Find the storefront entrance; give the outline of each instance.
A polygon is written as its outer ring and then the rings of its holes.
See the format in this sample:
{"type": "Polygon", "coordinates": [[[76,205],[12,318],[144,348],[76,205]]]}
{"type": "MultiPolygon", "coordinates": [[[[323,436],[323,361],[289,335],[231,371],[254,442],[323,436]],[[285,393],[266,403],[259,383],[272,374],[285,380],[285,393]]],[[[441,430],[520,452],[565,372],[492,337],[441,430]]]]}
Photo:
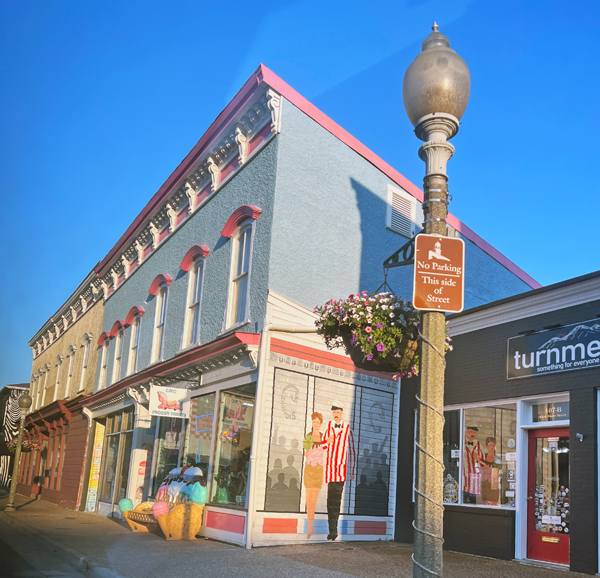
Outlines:
{"type": "Polygon", "coordinates": [[[527,512],[528,518],[527,558],[562,564],[569,564],[569,536],[570,504],[569,481],[569,428],[564,428],[530,430],[529,435],[527,512]]]}

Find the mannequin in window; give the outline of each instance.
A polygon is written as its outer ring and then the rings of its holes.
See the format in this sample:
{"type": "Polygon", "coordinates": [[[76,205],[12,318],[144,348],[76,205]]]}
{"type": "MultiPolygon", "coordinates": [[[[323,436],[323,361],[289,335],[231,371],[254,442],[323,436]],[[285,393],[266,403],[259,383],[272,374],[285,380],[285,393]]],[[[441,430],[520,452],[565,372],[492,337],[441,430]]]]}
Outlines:
{"type": "Polygon", "coordinates": [[[485,462],[482,468],[482,487],[481,496],[485,505],[498,505],[499,495],[500,495],[501,477],[500,473],[501,469],[501,461],[496,452],[496,438],[492,437],[486,437],[486,447],[485,462]]]}

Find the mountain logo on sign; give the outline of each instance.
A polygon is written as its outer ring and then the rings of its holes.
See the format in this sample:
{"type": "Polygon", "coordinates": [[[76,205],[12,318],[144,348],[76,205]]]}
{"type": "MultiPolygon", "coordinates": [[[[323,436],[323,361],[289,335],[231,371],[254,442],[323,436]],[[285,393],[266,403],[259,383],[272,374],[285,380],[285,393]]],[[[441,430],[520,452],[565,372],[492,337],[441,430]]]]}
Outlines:
{"type": "Polygon", "coordinates": [[[557,336],[552,338],[540,346],[537,350],[547,350],[559,347],[564,344],[584,341],[591,336],[596,335],[600,332],[600,324],[595,324],[590,327],[582,324],[575,327],[565,336],[557,336]]]}

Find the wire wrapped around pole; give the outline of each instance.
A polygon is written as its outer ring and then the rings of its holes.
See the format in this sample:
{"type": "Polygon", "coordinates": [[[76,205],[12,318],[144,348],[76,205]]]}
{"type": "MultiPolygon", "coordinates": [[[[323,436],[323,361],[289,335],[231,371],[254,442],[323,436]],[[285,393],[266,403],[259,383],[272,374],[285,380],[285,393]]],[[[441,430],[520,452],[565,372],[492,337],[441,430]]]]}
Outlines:
{"type": "MultiPolygon", "coordinates": [[[[423,448],[419,443],[416,436],[414,442],[417,450],[435,462],[441,469],[441,476],[445,469],[444,463],[423,448]]],[[[436,408],[422,400],[418,395],[415,395],[417,402],[421,405],[433,411],[442,421],[442,429],[445,422],[444,414],[436,408]]],[[[444,542],[443,536],[438,534],[429,532],[417,526],[413,519],[412,525],[415,531],[432,538],[438,540],[442,543],[444,542]]],[[[413,484],[413,491],[424,499],[427,500],[444,511],[444,507],[442,503],[423,493],[417,489],[416,484],[413,484]]],[[[445,355],[419,331],[419,336],[423,342],[430,346],[442,359],[445,369],[446,365],[445,355]]],[[[412,560],[419,568],[430,575],[442,578],[441,574],[424,566],[416,560],[413,552],[412,560]]]]}

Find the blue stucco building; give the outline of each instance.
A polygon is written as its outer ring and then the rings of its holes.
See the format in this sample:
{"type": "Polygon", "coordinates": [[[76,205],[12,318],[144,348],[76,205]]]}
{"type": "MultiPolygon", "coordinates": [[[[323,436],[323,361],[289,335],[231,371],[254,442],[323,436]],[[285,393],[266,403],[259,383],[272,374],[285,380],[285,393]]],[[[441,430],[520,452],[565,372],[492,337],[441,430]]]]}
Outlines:
{"type": "MultiPolygon", "coordinates": [[[[326,430],[334,402],[341,406],[354,443],[348,459],[337,532],[345,539],[390,539],[394,537],[400,384],[389,376],[357,370],[342,351],[328,352],[314,332],[314,306],[362,290],[373,291],[383,283],[382,261],[420,230],[422,191],[312,105],[262,64],[155,194],[97,268],[93,288],[104,300],[103,332],[99,339],[95,393],[83,402],[91,428],[81,506],[105,515],[118,515],[118,501],[127,497],[138,503],[155,496],[163,476],[173,467],[201,467],[209,485],[209,500],[204,513],[203,535],[241,544],[252,545],[325,540],[328,529],[326,488],[308,488],[303,440],[317,414],[326,430]],[[158,417],[152,398],[161,386],[186,391],[191,403],[188,418],[158,417]]],[[[466,241],[466,307],[472,307],[538,287],[537,283],[450,214],[449,233],[466,241]]],[[[391,269],[387,282],[408,300],[412,290],[412,267],[391,269]]]]}

